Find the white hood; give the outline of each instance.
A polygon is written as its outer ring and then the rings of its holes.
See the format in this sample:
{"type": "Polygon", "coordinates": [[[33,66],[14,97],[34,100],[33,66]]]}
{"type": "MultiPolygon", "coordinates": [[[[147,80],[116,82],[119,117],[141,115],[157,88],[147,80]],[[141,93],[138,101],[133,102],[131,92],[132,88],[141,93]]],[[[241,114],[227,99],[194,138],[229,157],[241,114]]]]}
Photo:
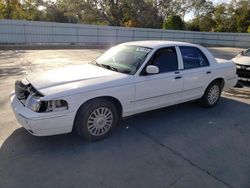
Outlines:
{"type": "Polygon", "coordinates": [[[250,66],[250,57],[248,56],[243,56],[239,55],[234,58],[232,60],[237,64],[250,66]]]}
{"type": "Polygon", "coordinates": [[[94,84],[95,83],[100,83],[104,82],[108,80],[112,80],[116,78],[124,77],[124,74],[116,72],[90,64],[86,64],[84,65],[76,66],[72,66],[58,69],[42,72],[34,73],[30,75],[28,75],[26,79],[28,80],[28,82],[32,84],[32,86],[42,93],[46,95],[51,94],[62,91],[64,89],[66,90],[69,89],[78,87],[82,87],[90,84],[90,83],[94,84]]]}

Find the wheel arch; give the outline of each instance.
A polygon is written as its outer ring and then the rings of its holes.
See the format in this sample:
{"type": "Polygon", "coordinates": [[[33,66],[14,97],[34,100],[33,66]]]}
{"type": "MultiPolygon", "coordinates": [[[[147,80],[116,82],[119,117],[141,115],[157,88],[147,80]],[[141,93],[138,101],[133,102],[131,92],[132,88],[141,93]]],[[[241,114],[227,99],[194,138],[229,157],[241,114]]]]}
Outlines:
{"type": "Polygon", "coordinates": [[[225,82],[223,78],[219,77],[214,79],[208,84],[208,85],[205,91],[204,92],[203,96],[201,97],[199,101],[202,106],[205,107],[212,107],[216,105],[220,97],[221,91],[222,91],[225,84],[225,82]],[[214,84],[216,84],[214,83],[219,84],[220,90],[220,92],[218,97],[214,104],[209,104],[207,100],[207,94],[210,87],[214,84]]]}
{"type": "Polygon", "coordinates": [[[212,83],[217,82],[220,84],[221,90],[222,91],[225,85],[225,81],[224,78],[220,77],[213,79],[208,85],[207,87],[212,84],[212,83]]]}
{"type": "Polygon", "coordinates": [[[115,106],[117,108],[119,117],[121,117],[123,112],[123,108],[121,102],[116,98],[112,96],[98,96],[96,97],[95,97],[83,102],[78,108],[75,116],[76,116],[80,108],[84,105],[85,105],[90,102],[98,99],[104,99],[109,101],[113,103],[115,106]]]}
{"type": "MultiPolygon", "coordinates": [[[[104,138],[105,136],[101,138],[91,138],[87,133],[85,129],[84,131],[84,126],[82,126],[81,122],[80,118],[81,120],[82,115],[87,114],[83,111],[82,107],[83,108],[87,109],[91,104],[89,103],[94,102],[101,102],[100,98],[101,99],[107,101],[108,101],[114,104],[117,111],[118,117],[116,116],[117,117],[115,123],[116,121],[115,126],[120,119],[122,114],[122,105],[120,101],[116,98],[111,96],[99,96],[97,97],[92,98],[88,100],[87,100],[81,104],[78,108],[74,118],[74,124],[73,122],[72,132],[74,132],[81,136],[82,136],[89,141],[92,141],[92,139],[97,140],[104,138]],[[95,101],[96,99],[97,101],[95,101]]],[[[108,134],[110,134],[109,132],[108,134]]]]}

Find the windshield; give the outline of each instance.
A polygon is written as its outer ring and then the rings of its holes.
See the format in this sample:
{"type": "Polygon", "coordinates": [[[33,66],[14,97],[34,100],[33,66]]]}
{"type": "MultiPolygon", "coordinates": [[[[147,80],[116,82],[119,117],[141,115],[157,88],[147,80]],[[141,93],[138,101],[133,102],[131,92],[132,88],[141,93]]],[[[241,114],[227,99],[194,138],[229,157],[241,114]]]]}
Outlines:
{"type": "Polygon", "coordinates": [[[135,74],[135,73],[144,61],[151,50],[151,49],[146,47],[125,45],[120,45],[122,46],[116,46],[110,49],[98,58],[96,59],[94,63],[99,66],[115,71],[128,74],[135,74]]]}
{"type": "Polygon", "coordinates": [[[250,56],[250,49],[248,49],[241,54],[244,56],[250,56]]]}

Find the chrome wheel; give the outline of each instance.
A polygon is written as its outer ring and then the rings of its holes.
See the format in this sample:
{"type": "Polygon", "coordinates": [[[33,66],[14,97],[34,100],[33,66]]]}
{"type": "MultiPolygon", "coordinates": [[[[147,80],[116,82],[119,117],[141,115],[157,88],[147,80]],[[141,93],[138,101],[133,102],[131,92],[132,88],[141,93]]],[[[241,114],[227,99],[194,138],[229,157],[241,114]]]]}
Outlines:
{"type": "Polygon", "coordinates": [[[113,121],[113,116],[112,112],[109,108],[103,107],[99,107],[101,108],[96,108],[90,115],[87,121],[87,128],[90,134],[91,134],[94,136],[100,136],[108,132],[110,129],[112,125],[113,121]]]}
{"type": "Polygon", "coordinates": [[[220,89],[218,85],[213,85],[210,89],[207,96],[207,99],[210,105],[214,104],[219,99],[220,93],[220,89]]]}

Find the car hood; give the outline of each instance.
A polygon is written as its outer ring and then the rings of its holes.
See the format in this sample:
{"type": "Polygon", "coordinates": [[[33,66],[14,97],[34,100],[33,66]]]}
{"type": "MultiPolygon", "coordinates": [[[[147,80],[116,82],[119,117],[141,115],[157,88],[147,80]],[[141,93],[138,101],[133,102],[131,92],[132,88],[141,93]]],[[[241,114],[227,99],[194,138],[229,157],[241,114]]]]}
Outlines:
{"type": "Polygon", "coordinates": [[[232,59],[236,64],[245,65],[250,66],[250,57],[248,56],[236,56],[236,57],[232,59]]]}
{"type": "Polygon", "coordinates": [[[42,72],[34,73],[26,77],[27,81],[36,89],[40,92],[45,95],[53,94],[65,90],[82,87],[86,85],[89,85],[97,83],[102,83],[108,80],[117,79],[115,78],[124,77],[124,74],[116,72],[90,64],[84,64],[86,65],[74,66],[66,67],[58,69],[42,72]]]}

